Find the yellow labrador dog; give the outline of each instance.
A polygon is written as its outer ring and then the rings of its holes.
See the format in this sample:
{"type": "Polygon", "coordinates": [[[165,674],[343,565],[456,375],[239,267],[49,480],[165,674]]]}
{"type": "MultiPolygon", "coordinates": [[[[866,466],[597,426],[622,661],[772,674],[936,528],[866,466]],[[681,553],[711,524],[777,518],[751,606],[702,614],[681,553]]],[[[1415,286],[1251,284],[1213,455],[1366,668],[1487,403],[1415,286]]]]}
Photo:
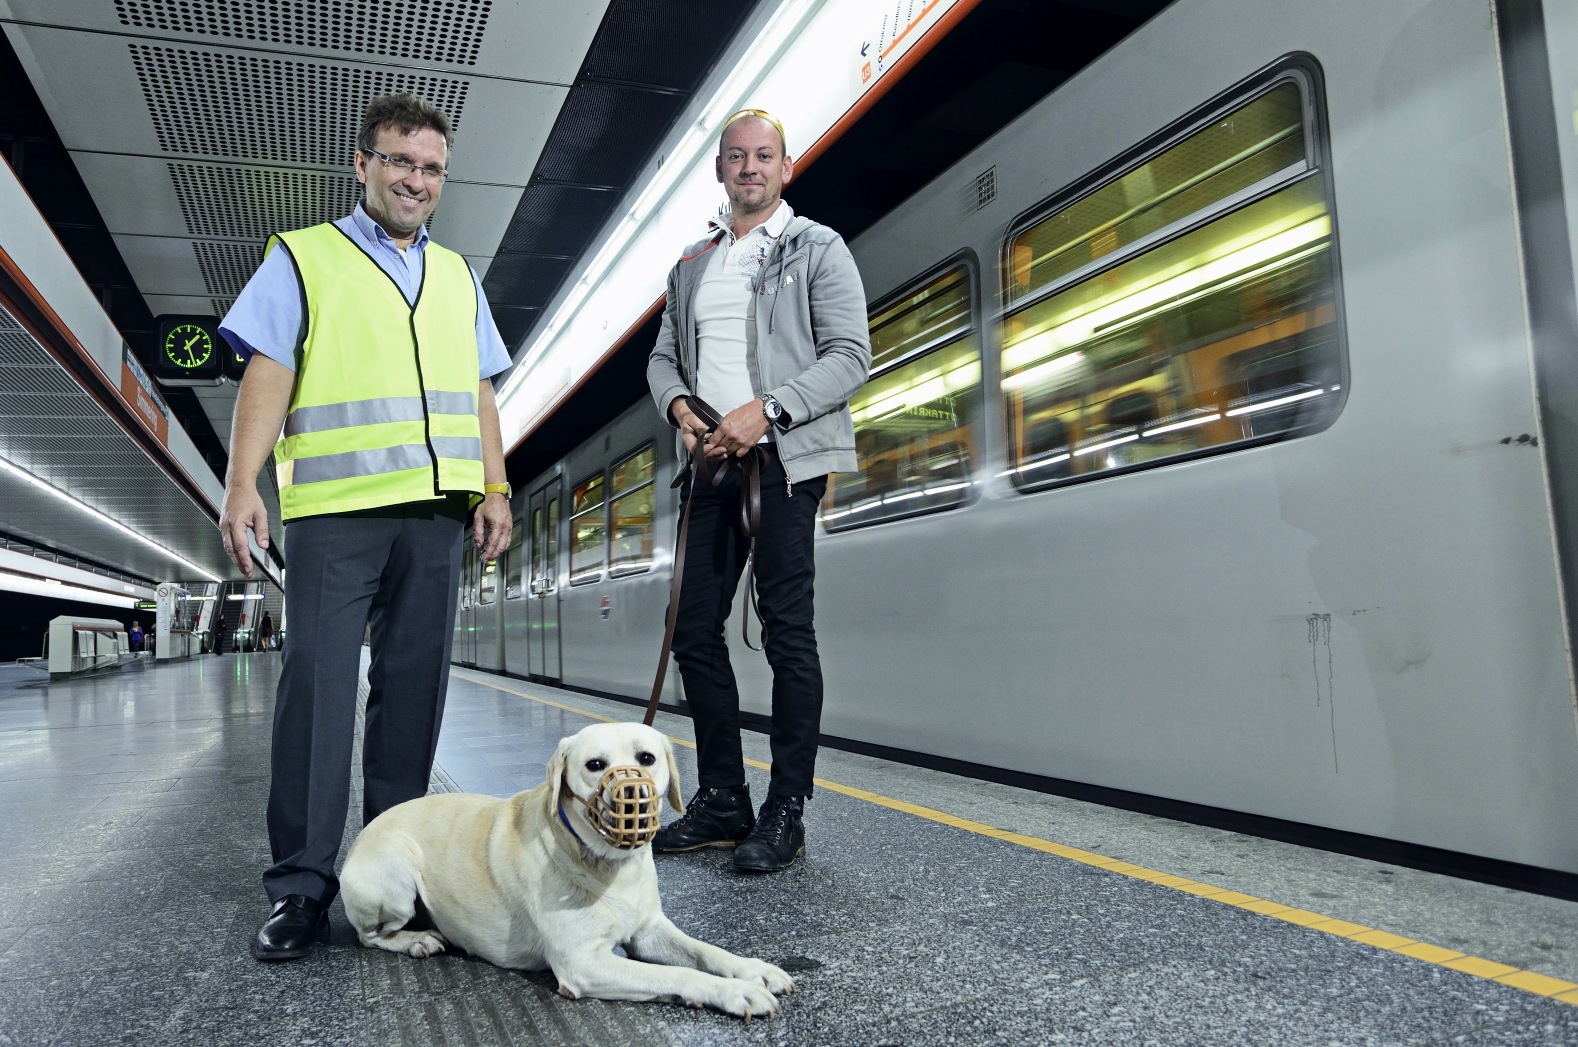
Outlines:
{"type": "Polygon", "coordinates": [[[650,846],[663,796],[677,812],[683,805],[669,741],[650,727],[624,723],[592,725],[561,741],[547,765],[546,783],[508,799],[469,794],[434,795],[406,802],[386,811],[363,830],[348,855],[340,880],[346,911],[363,944],[418,957],[439,954],[450,942],[503,968],[554,971],[562,995],[617,1000],[673,999],[747,1018],[778,1012],[777,996],[793,990],[793,980],[775,965],[737,955],[687,936],[663,914],[650,846]],[[425,907],[435,929],[407,929],[420,904],[425,907]],[[620,945],[629,958],[613,953],[620,945]]]}

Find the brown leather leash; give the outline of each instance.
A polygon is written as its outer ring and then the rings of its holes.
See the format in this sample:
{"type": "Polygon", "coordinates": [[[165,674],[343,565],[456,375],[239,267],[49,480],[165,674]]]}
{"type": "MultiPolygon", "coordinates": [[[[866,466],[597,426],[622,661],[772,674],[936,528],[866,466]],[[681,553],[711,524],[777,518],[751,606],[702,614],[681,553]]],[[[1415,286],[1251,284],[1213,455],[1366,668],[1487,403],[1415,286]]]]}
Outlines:
{"type": "MultiPolygon", "coordinates": [[[[690,411],[707,426],[706,433],[694,442],[683,510],[674,554],[671,590],[660,657],[643,724],[650,726],[655,718],[671,655],[681,595],[692,505],[698,479],[704,476],[711,487],[720,487],[731,467],[737,463],[742,471],[739,516],[741,530],[752,541],[745,575],[749,605],[762,622],[754,585],[754,544],[761,520],[761,500],[760,485],[761,451],[755,447],[742,458],[726,458],[715,472],[709,467],[705,453],[706,440],[722,423],[722,419],[712,407],[698,397],[688,395],[685,399],[690,411]]],[[[763,649],[750,644],[748,634],[744,642],[754,650],[763,649]]],[[[763,621],[762,640],[765,645],[766,632],[763,621]]]]}

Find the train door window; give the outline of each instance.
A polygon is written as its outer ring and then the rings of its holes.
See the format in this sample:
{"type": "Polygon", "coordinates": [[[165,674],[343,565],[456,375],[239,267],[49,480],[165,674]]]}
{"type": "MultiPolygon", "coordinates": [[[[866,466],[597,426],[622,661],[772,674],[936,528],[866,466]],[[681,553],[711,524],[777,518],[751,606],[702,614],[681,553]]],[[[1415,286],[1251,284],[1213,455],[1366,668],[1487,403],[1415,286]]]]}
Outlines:
{"type": "Polygon", "coordinates": [[[517,518],[513,520],[511,541],[506,558],[507,577],[505,599],[515,599],[521,597],[524,565],[525,530],[522,519],[517,518]]]}
{"type": "Polygon", "coordinates": [[[1291,67],[1205,118],[1141,161],[1011,236],[1004,259],[1010,315],[1004,320],[1002,366],[1011,477],[1023,489],[1316,430],[1331,423],[1340,407],[1345,363],[1339,327],[1335,247],[1328,181],[1322,169],[1318,114],[1312,77],[1291,67]]]}
{"type": "Polygon", "coordinates": [[[559,497],[549,499],[546,529],[546,565],[545,582],[550,592],[556,587],[558,562],[557,557],[557,522],[559,514],[559,497]]]}
{"type": "Polygon", "coordinates": [[[490,605],[494,603],[496,599],[499,573],[499,563],[496,558],[479,564],[479,604],[490,605]]]}
{"type": "Polygon", "coordinates": [[[611,575],[633,574],[649,570],[653,562],[655,510],[655,451],[653,445],[648,445],[615,464],[610,472],[611,522],[609,567],[611,575]]]}
{"type": "Polygon", "coordinates": [[[540,506],[532,510],[532,564],[531,593],[535,596],[540,592],[546,576],[544,533],[544,512],[540,506]]]}
{"type": "Polygon", "coordinates": [[[981,371],[980,349],[973,319],[972,270],[961,264],[930,278],[874,311],[869,320],[873,353],[872,377],[850,401],[860,470],[833,476],[822,510],[823,525],[831,531],[958,506],[968,500],[971,472],[978,453],[981,371]]]}
{"type": "Polygon", "coordinates": [[[570,567],[570,585],[576,585],[596,581],[602,573],[606,532],[605,479],[601,472],[575,486],[572,496],[570,567]]]}

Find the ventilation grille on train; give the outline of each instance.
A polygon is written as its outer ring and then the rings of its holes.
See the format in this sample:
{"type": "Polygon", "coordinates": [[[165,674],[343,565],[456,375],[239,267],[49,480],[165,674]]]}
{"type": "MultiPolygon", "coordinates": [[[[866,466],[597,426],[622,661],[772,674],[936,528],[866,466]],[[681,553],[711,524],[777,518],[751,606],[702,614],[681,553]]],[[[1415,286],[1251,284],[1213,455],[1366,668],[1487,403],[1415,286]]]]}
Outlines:
{"type": "Polygon", "coordinates": [[[350,161],[363,110],[371,97],[406,90],[423,97],[446,113],[458,130],[469,86],[467,81],[437,76],[291,60],[130,44],[131,55],[161,147],[167,151],[314,165],[344,165],[350,161]]]}
{"type": "Polygon", "coordinates": [[[167,165],[189,235],[263,240],[270,234],[314,225],[350,214],[360,196],[360,185],[353,177],[286,170],[250,169],[173,163],[167,165]]]}
{"type": "Polygon", "coordinates": [[[994,200],[997,194],[995,165],[977,176],[973,185],[973,206],[970,210],[979,210],[994,200]]]}
{"type": "Polygon", "coordinates": [[[206,242],[192,242],[193,249],[208,295],[236,297],[261,263],[262,251],[261,245],[206,242]]]}
{"type": "Polygon", "coordinates": [[[211,306],[215,316],[222,319],[234,304],[235,298],[210,298],[211,306]]]}
{"type": "Polygon", "coordinates": [[[121,24],[133,27],[299,47],[336,50],[425,61],[475,65],[493,0],[335,0],[331,3],[302,3],[297,0],[114,0],[121,24]]]}

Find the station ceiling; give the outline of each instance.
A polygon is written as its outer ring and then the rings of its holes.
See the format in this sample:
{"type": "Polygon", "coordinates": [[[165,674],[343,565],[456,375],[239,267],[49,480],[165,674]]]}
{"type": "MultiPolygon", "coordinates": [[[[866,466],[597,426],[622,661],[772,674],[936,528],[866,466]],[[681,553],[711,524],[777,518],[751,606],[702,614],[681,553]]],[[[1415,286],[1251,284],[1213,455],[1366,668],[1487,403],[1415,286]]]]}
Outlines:
{"type": "MultiPolygon", "coordinates": [[[[74,226],[100,223],[151,314],[223,315],[258,264],[267,235],[348,214],[360,194],[351,163],[360,115],[369,98],[392,91],[413,90],[449,113],[457,128],[449,181],[429,229],[435,240],[465,255],[482,278],[505,343],[514,348],[584,247],[619,201],[635,171],[757,2],[754,0],[76,0],[0,0],[6,35],[98,215],[56,232],[102,255],[104,240],[74,226]]],[[[172,407],[200,409],[211,430],[215,472],[223,471],[236,388],[227,384],[171,392],[172,407]]],[[[152,332],[126,332],[145,359],[151,354],[152,332]]],[[[78,257],[85,274],[103,262],[78,257]]],[[[192,432],[202,448],[211,435],[192,432]]]]}

